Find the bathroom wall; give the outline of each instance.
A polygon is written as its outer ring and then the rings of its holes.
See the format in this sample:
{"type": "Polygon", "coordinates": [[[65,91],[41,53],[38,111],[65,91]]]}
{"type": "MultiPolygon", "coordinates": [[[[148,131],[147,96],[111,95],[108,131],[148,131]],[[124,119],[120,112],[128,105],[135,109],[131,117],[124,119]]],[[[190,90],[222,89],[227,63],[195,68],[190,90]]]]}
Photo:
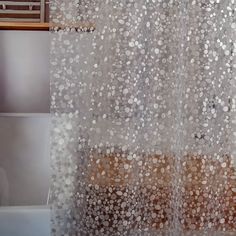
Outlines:
{"type": "Polygon", "coordinates": [[[0,176],[0,205],[8,205],[12,206],[21,205],[46,205],[49,189],[50,172],[49,163],[49,129],[50,123],[49,108],[49,33],[40,31],[0,31],[0,176]],[[5,194],[1,202],[1,196],[5,194]]]}
{"type": "MultiPolygon", "coordinates": [[[[4,205],[16,206],[19,205],[46,205],[49,188],[49,167],[50,169],[49,160],[49,128],[50,122],[47,116],[29,118],[17,117],[0,117],[0,167],[5,171],[9,188],[9,196],[8,201],[4,205]]],[[[3,188],[6,183],[2,183],[3,188]]]]}
{"type": "Polygon", "coordinates": [[[49,33],[40,31],[0,31],[0,112],[21,112],[28,113],[26,112],[40,113],[49,112],[49,33]]]}

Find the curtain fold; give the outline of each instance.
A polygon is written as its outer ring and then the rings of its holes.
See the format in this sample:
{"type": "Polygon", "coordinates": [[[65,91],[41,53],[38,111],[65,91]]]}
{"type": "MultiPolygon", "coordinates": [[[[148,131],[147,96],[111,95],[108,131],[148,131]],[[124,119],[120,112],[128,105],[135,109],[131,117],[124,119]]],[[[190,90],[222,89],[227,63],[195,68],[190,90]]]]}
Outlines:
{"type": "Polygon", "coordinates": [[[235,55],[236,35],[235,0],[192,0],[188,1],[162,0],[108,0],[100,1],[70,0],[52,0],[51,7],[51,94],[52,130],[51,135],[52,195],[52,235],[58,236],[117,235],[211,235],[236,235],[236,189],[235,126],[235,76],[236,62],[235,55]]]}

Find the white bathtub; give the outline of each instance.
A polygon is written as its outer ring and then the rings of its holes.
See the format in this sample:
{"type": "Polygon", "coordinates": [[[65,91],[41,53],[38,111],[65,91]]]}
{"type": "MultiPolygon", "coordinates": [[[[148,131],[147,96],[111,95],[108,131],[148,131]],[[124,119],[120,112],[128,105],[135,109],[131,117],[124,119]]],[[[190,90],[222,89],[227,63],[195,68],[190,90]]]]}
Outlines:
{"type": "Polygon", "coordinates": [[[50,208],[46,206],[40,207],[35,207],[0,207],[0,236],[50,236],[50,208]]]}

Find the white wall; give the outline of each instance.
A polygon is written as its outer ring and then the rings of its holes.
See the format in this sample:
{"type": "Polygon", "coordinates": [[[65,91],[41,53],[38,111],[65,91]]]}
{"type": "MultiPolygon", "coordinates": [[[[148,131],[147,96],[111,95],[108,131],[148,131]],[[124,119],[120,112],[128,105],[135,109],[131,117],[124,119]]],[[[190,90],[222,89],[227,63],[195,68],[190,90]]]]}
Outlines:
{"type": "Polygon", "coordinates": [[[49,111],[49,43],[49,33],[41,31],[0,31],[0,112],[40,112],[40,113],[49,111]]]}
{"type": "MultiPolygon", "coordinates": [[[[20,205],[45,205],[47,201],[48,191],[49,191],[50,173],[49,148],[49,128],[50,124],[49,117],[46,116],[29,118],[13,117],[0,117],[0,166],[5,172],[9,187],[9,195],[8,204],[5,205],[15,206],[20,205]]],[[[4,191],[4,184],[3,182],[0,193],[4,191]]]]}
{"type": "Polygon", "coordinates": [[[1,173],[5,175],[8,183],[0,183],[0,199],[4,189],[9,188],[8,200],[2,201],[4,205],[44,205],[46,204],[49,187],[50,174],[49,153],[49,126],[50,120],[49,115],[35,114],[32,116],[28,114],[26,118],[14,113],[48,113],[49,111],[49,48],[49,33],[40,31],[35,32],[31,31],[0,31],[0,165],[1,173]],[[2,113],[13,113],[13,114],[9,117],[2,113]]]}

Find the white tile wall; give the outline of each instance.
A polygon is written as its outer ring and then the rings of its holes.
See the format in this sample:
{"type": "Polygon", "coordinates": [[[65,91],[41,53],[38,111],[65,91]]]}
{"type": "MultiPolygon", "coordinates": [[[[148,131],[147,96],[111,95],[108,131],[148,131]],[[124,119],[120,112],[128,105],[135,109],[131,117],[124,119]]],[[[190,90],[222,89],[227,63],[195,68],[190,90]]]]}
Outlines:
{"type": "Polygon", "coordinates": [[[50,44],[49,36],[49,32],[39,31],[0,31],[0,112],[32,112],[36,113],[49,112],[49,42],[50,44]]]}
{"type": "Polygon", "coordinates": [[[0,31],[0,175],[0,206],[3,205],[17,206],[22,205],[45,205],[47,201],[50,178],[49,149],[49,133],[50,119],[49,115],[43,115],[38,113],[49,113],[49,107],[50,94],[49,83],[49,33],[40,31],[0,31]],[[2,113],[12,113],[11,116],[4,114],[2,113]],[[24,118],[21,113],[24,113],[24,118]],[[3,194],[4,191],[8,193],[3,194]]]}
{"type": "Polygon", "coordinates": [[[24,205],[46,205],[48,196],[50,177],[49,145],[49,134],[50,120],[49,116],[29,118],[11,117],[0,117],[0,168],[4,170],[6,175],[7,183],[0,183],[0,199],[1,197],[1,192],[4,192],[6,184],[9,185],[9,197],[7,205],[13,206],[24,205]]]}

